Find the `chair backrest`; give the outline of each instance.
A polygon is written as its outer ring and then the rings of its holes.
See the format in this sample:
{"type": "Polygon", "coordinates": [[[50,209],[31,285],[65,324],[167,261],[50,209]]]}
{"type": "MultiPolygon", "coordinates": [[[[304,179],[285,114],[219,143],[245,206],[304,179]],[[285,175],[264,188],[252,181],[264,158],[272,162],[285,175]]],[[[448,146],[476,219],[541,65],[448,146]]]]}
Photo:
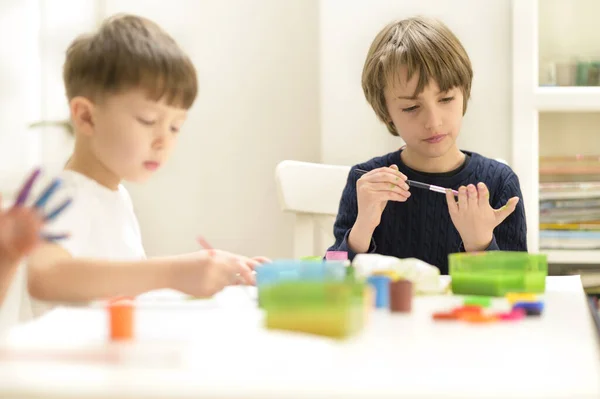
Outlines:
{"type": "Polygon", "coordinates": [[[276,179],[280,204],[283,211],[293,213],[295,217],[294,232],[294,250],[293,254],[295,258],[306,256],[324,256],[326,248],[334,243],[333,226],[337,213],[342,192],[346,184],[350,166],[331,165],[287,160],[279,163],[276,168],[276,179]]]}

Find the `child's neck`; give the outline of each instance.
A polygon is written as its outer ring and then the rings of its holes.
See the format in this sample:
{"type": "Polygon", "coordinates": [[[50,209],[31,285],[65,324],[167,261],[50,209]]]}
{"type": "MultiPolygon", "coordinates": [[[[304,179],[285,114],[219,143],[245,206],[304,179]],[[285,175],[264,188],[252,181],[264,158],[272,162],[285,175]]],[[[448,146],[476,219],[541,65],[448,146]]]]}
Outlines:
{"type": "Polygon", "coordinates": [[[444,155],[435,158],[425,157],[406,147],[402,150],[400,155],[403,163],[411,169],[427,173],[445,173],[458,169],[465,161],[465,154],[458,149],[458,147],[454,147],[444,155]]]}
{"type": "Polygon", "coordinates": [[[65,167],[66,170],[70,170],[81,174],[95,181],[99,184],[111,190],[117,190],[122,179],[107,168],[103,164],[92,152],[85,148],[85,146],[79,143],[76,143],[74,152],[65,167]]]}

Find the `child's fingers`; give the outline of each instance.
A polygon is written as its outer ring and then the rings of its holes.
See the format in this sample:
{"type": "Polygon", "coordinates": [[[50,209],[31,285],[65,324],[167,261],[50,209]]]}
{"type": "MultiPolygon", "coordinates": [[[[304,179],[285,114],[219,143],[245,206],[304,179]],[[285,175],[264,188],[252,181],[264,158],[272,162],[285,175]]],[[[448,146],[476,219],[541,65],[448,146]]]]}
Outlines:
{"type": "Polygon", "coordinates": [[[458,205],[452,190],[448,189],[446,191],[446,196],[448,208],[450,215],[454,215],[458,214],[458,205]]]}
{"type": "Polygon", "coordinates": [[[478,192],[476,188],[473,184],[469,184],[467,187],[467,196],[468,204],[469,208],[475,209],[477,207],[478,203],[478,192]]]}
{"type": "Polygon", "coordinates": [[[384,193],[386,201],[405,202],[406,202],[410,196],[410,193],[408,192],[405,194],[401,194],[394,192],[386,192],[384,193]]]}
{"type": "Polygon", "coordinates": [[[49,199],[56,190],[60,185],[61,184],[61,180],[57,178],[52,181],[40,195],[36,201],[35,200],[34,207],[37,208],[43,208],[49,199]]]}
{"type": "Polygon", "coordinates": [[[70,237],[70,235],[65,233],[61,234],[43,233],[41,233],[40,236],[41,239],[48,242],[53,242],[60,241],[66,239],[70,237]]]}
{"type": "Polygon", "coordinates": [[[405,181],[407,178],[404,174],[399,171],[396,165],[392,165],[391,167],[383,167],[372,170],[360,177],[362,180],[366,180],[375,181],[384,179],[386,182],[387,180],[383,178],[386,177],[392,181],[403,180],[405,181]]]}
{"type": "Polygon", "coordinates": [[[502,207],[494,211],[496,216],[496,225],[498,225],[504,221],[510,214],[514,212],[519,201],[519,197],[513,197],[509,199],[509,201],[502,207]]]}
{"type": "Polygon", "coordinates": [[[251,258],[259,263],[260,264],[269,263],[273,262],[269,258],[261,256],[258,256],[251,258]]]}
{"type": "Polygon", "coordinates": [[[250,268],[251,270],[255,270],[256,267],[260,266],[260,262],[252,258],[245,258],[244,262],[246,266],[250,268]]]}
{"type": "Polygon", "coordinates": [[[489,192],[487,186],[483,183],[481,182],[477,184],[478,197],[478,202],[479,206],[484,206],[489,205],[489,192]]]}
{"type": "Polygon", "coordinates": [[[254,285],[255,283],[255,277],[253,272],[252,274],[252,268],[248,266],[245,262],[241,261],[237,262],[238,267],[236,275],[240,275],[239,276],[244,284],[250,285],[254,285]]]}
{"type": "Polygon", "coordinates": [[[459,191],[458,198],[458,205],[459,211],[466,211],[468,208],[467,189],[465,186],[461,186],[458,191],[459,191]]]}
{"type": "Polygon", "coordinates": [[[371,183],[368,185],[368,189],[373,192],[393,192],[401,195],[407,197],[410,195],[409,189],[408,185],[404,184],[401,186],[391,183],[371,183]]]}
{"type": "Polygon", "coordinates": [[[49,222],[56,218],[59,214],[63,212],[72,202],[71,198],[67,199],[48,214],[45,218],[45,222],[49,222]]]}
{"type": "Polygon", "coordinates": [[[37,169],[33,171],[29,178],[26,181],[20,190],[14,205],[16,207],[24,205],[28,197],[32,187],[35,181],[41,173],[41,169],[37,168],[37,169]]]}

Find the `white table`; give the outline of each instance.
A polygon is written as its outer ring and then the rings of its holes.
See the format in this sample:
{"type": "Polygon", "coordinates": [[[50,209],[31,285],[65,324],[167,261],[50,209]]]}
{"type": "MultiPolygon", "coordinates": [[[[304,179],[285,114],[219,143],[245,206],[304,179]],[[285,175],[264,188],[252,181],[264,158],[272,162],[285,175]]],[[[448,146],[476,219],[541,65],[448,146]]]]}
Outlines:
{"type": "Polygon", "coordinates": [[[119,347],[106,343],[106,315],[102,309],[60,308],[34,322],[13,328],[4,348],[79,347],[98,360],[86,362],[5,360],[0,363],[0,397],[13,399],[50,398],[94,399],[99,398],[237,398],[284,399],[313,397],[354,398],[442,397],[447,398],[600,398],[600,347],[578,277],[548,277],[544,316],[519,322],[482,325],[432,321],[430,313],[460,304],[460,296],[418,297],[411,315],[395,315],[376,310],[363,334],[342,342],[299,334],[265,331],[261,326],[261,314],[240,288],[230,289],[209,303],[165,300],[139,305],[137,329],[138,339],[132,346],[119,347]],[[123,357],[116,365],[105,359],[109,355],[123,357]]]}

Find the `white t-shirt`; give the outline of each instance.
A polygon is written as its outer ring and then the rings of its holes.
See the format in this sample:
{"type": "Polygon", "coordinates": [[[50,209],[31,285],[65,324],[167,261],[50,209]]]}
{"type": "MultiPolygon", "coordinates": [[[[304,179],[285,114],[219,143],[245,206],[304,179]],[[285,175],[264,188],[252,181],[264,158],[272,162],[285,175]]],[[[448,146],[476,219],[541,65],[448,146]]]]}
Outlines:
{"type": "MultiPolygon", "coordinates": [[[[74,257],[81,257],[120,261],[141,260],[146,258],[137,217],[135,215],[131,199],[125,187],[120,185],[116,191],[111,190],[81,174],[71,171],[63,171],[58,175],[62,180],[62,184],[45,207],[45,213],[49,212],[69,196],[73,199],[72,204],[53,221],[49,222],[44,228],[44,232],[56,234],[69,233],[71,237],[55,242],[65,249],[74,257]]],[[[36,300],[29,296],[27,288],[27,273],[22,264],[5,299],[0,316],[0,327],[28,320],[50,310],[53,304],[36,300]]],[[[38,190],[44,186],[41,182],[37,185],[38,190]]]]}
{"type": "Polygon", "coordinates": [[[131,199],[125,187],[120,185],[116,191],[111,190],[81,174],[71,171],[63,171],[59,176],[64,182],[46,207],[47,213],[60,203],[68,196],[73,199],[72,204],[53,221],[45,226],[44,231],[50,233],[69,233],[71,237],[55,242],[70,253],[74,257],[81,257],[114,260],[137,260],[144,259],[145,255],[138,221],[135,215],[131,199]]]}

